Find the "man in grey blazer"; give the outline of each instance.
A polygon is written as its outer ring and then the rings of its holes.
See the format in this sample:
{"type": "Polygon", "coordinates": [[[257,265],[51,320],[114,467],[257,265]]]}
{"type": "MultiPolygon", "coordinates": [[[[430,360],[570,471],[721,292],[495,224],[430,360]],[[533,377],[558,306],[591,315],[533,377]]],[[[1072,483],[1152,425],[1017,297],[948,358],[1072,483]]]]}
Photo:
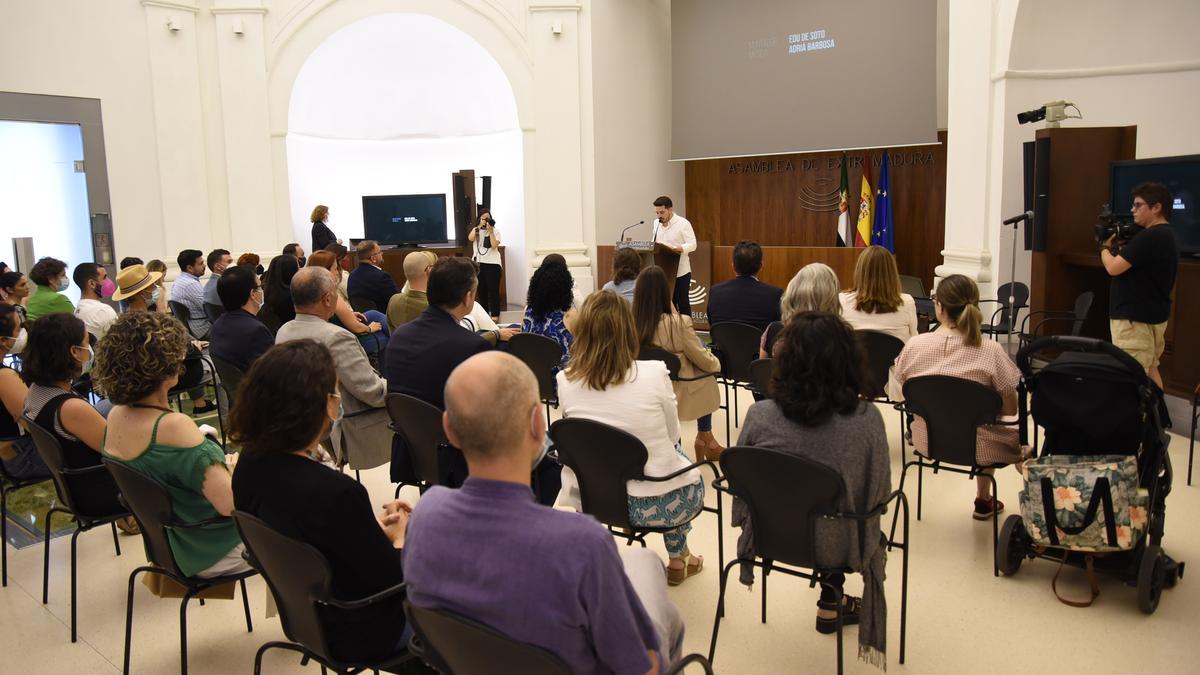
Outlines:
{"type": "Polygon", "coordinates": [[[387,382],[374,371],[361,344],[354,335],[342,327],[329,323],[338,299],[337,284],[328,270],[320,267],[305,267],[297,272],[291,282],[291,292],[296,311],[296,318],[282,325],[276,336],[276,344],[308,338],[325,345],[331,353],[338,376],[343,415],[333,424],[330,439],[339,462],[348,462],[352,469],[374,468],[390,461],[393,431],[389,428],[389,418],[385,405],[387,382]]]}

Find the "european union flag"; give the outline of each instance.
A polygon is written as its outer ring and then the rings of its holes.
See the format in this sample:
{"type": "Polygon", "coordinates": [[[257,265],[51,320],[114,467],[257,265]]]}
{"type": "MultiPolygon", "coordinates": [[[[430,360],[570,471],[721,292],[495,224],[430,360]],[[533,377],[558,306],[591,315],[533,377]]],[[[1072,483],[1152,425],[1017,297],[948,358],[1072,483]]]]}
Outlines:
{"type": "Polygon", "coordinates": [[[883,155],[882,167],[878,184],[875,202],[875,208],[871,239],[871,244],[882,246],[895,253],[892,207],[890,195],[889,154],[885,151],[883,155]]]}

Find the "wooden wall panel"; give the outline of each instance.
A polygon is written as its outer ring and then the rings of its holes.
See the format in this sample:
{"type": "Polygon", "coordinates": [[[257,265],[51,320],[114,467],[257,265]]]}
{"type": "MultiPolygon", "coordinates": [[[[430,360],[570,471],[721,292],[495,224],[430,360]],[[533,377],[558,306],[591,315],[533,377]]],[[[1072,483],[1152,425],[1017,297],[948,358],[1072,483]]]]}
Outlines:
{"type": "MultiPolygon", "coordinates": [[[[763,251],[763,267],[758,276],[760,281],[784,288],[800,268],[812,262],[820,262],[832,267],[843,288],[847,288],[851,285],[854,269],[860,250],[843,247],[802,247],[764,246],[763,251]]],[[[716,284],[731,279],[735,276],[732,263],[733,246],[714,246],[712,265],[713,269],[712,284],[716,284]]]]}
{"type": "MultiPolygon", "coordinates": [[[[714,260],[723,258],[718,246],[731,246],[741,239],[752,239],[764,246],[792,247],[796,246],[835,247],[838,216],[835,198],[840,182],[841,151],[758,157],[688,161],[685,168],[686,216],[693,223],[698,239],[714,242],[714,260]]],[[[939,132],[939,144],[889,150],[897,260],[901,273],[919,276],[931,287],[934,267],[941,263],[941,252],[944,242],[946,133],[939,132]]],[[[877,187],[883,149],[847,152],[850,193],[849,217],[856,222],[859,210],[858,196],[864,165],[870,165],[872,187],[877,187]]]]}

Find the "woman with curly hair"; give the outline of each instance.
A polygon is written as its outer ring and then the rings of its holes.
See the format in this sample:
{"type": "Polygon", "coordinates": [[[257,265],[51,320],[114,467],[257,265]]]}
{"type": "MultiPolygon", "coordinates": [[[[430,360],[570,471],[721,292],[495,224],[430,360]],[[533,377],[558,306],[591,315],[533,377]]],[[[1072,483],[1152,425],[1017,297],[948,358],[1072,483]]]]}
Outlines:
{"type": "MultiPolygon", "coordinates": [[[[883,419],[876,406],[862,399],[865,383],[864,358],[851,327],[832,312],[812,311],[796,315],[782,332],[776,345],[768,398],[750,406],[737,445],[774,450],[810,459],[826,466],[841,475],[845,489],[837,506],[841,511],[865,513],[886,499],[891,489],[891,467],[883,419]]],[[[886,609],[883,591],[885,556],[878,516],[861,524],[850,521],[820,521],[816,523],[816,562],[824,567],[847,567],[863,574],[863,599],[843,595],[842,624],[861,624],[859,634],[860,653],[873,659],[884,650],[886,627],[886,609]]],[[[834,588],[842,588],[845,575],[837,572],[824,577],[815,628],[822,633],[835,633],[836,612],[834,588]]],[[[754,550],[752,526],[745,503],[734,499],[733,523],[744,528],[737,545],[739,557],[752,557],[754,550]]],[[[753,580],[752,568],[744,566],[739,577],[748,586],[753,580]]]]}
{"type": "MultiPolygon", "coordinates": [[[[158,482],[170,495],[174,515],[187,524],[231,514],[234,508],[231,477],[223,450],[215,441],[204,435],[189,416],[175,411],[168,406],[168,392],[178,381],[190,338],[180,322],[165,315],[141,312],[121,315],[98,346],[93,380],[114,405],[103,441],[102,454],[158,482]]],[[[168,534],[172,551],[181,571],[187,576],[214,577],[250,569],[242,554],[244,549],[232,520],[204,527],[174,529],[168,534]]]]}
{"type": "Polygon", "coordinates": [[[560,264],[561,256],[548,256],[531,277],[527,297],[527,304],[522,325],[522,332],[542,335],[555,340],[560,345],[562,352],[559,368],[566,367],[570,356],[570,350],[573,339],[571,329],[576,315],[573,306],[573,279],[564,261],[560,264]]]}

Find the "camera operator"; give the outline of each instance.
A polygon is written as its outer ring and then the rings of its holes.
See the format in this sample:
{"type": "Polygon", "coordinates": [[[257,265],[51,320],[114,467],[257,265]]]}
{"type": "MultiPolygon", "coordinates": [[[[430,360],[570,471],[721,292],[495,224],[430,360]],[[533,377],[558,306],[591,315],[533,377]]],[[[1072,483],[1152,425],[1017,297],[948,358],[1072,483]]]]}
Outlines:
{"type": "Polygon", "coordinates": [[[1171,293],[1175,282],[1179,255],[1179,245],[1173,230],[1165,226],[1171,216],[1173,199],[1169,190],[1161,183],[1143,183],[1132,190],[1133,202],[1131,210],[1135,224],[1142,229],[1123,243],[1115,233],[1106,240],[1100,254],[1103,265],[1112,278],[1110,294],[1110,327],[1113,344],[1123,349],[1136,359],[1161,389],[1162,379],[1157,367],[1164,348],[1164,336],[1170,313],[1171,293]]]}
{"type": "Polygon", "coordinates": [[[490,210],[481,208],[477,225],[469,231],[468,238],[474,245],[472,258],[479,266],[477,293],[480,303],[494,320],[498,321],[501,310],[500,301],[501,257],[499,250],[500,243],[500,234],[491,215],[490,210]]]}

